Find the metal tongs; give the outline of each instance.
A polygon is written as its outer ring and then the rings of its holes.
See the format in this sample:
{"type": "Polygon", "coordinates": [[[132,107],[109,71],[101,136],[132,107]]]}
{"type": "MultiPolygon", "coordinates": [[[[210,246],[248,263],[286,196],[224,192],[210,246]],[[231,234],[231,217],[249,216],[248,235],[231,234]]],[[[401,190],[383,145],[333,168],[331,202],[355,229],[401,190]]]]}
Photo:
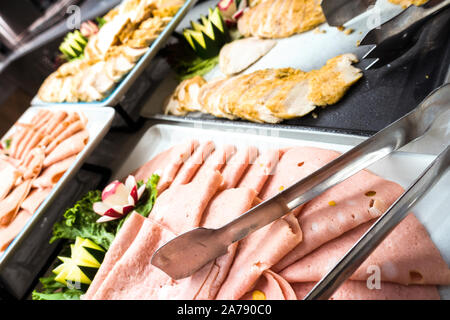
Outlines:
{"type": "MultiPolygon", "coordinates": [[[[428,3],[419,7],[412,5],[388,21],[377,27],[369,31],[361,41],[360,45],[374,45],[363,57],[363,59],[375,59],[366,69],[384,66],[402,55],[410,49],[418,40],[418,33],[426,22],[450,5],[450,0],[432,0],[428,3]]],[[[371,0],[323,0],[321,5],[329,25],[334,26],[338,26],[342,25],[349,20],[365,11],[377,1],[371,0]]]]}
{"type": "Polygon", "coordinates": [[[209,262],[226,253],[229,245],[244,238],[251,233],[280,218],[296,208],[389,154],[407,144],[422,137],[432,126],[435,121],[450,110],[450,84],[446,84],[435,90],[414,110],[334,160],[275,196],[265,201],[219,229],[196,228],[179,236],[168,242],[156,251],[151,259],[151,263],[162,270],[174,279],[181,279],[191,275],[209,262]]]}

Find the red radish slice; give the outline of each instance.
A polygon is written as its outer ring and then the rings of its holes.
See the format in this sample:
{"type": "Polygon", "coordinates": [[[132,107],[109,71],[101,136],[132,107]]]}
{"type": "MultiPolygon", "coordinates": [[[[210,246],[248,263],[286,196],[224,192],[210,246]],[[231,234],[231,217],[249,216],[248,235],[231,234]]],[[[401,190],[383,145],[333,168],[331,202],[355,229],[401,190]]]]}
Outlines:
{"type": "Polygon", "coordinates": [[[102,200],[104,200],[108,197],[116,192],[116,190],[121,183],[117,180],[116,180],[112,182],[106,187],[105,188],[102,193],[102,200]]]}
{"type": "Polygon", "coordinates": [[[237,13],[233,14],[232,18],[236,20],[240,18],[243,14],[245,9],[241,9],[239,10],[235,12],[237,13]]]}

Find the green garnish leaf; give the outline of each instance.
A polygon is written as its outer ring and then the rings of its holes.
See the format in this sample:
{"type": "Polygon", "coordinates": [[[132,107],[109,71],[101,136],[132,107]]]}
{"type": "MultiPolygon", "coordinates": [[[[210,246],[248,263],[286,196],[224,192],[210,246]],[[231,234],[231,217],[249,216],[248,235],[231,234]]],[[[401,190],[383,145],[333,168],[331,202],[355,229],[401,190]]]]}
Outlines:
{"type": "Polygon", "coordinates": [[[96,20],[97,25],[100,30],[101,26],[102,28],[104,24],[106,24],[107,20],[102,17],[98,17],[94,20],[96,20]]]}
{"type": "Polygon", "coordinates": [[[5,142],[5,148],[8,149],[9,149],[11,145],[12,139],[6,139],[5,142]]]}

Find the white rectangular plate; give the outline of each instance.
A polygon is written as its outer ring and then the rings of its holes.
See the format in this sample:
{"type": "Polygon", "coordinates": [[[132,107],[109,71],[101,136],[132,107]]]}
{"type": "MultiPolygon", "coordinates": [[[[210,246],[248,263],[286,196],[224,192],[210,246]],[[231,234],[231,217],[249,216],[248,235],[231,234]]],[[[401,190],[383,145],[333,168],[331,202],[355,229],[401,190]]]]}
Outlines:
{"type": "MultiPolygon", "coordinates": [[[[41,216],[45,215],[46,210],[57,197],[59,193],[67,182],[76,174],[85,160],[90,154],[108,131],[113,119],[115,113],[114,109],[109,107],[77,106],[62,106],[58,107],[31,107],[19,118],[18,122],[23,123],[29,123],[35,114],[41,109],[47,109],[53,111],[62,110],[70,112],[76,112],[83,113],[88,120],[86,129],[89,133],[89,139],[88,143],[85,147],[78,155],[74,163],[69,168],[54,187],[51,192],[30,219],[22,230],[0,257],[0,273],[5,261],[19,249],[22,242],[26,237],[28,232],[32,229],[41,216]]],[[[14,131],[14,126],[6,133],[5,138],[14,131]]]]}
{"type": "MultiPolygon", "coordinates": [[[[115,178],[120,179],[125,177],[160,152],[165,150],[174,145],[193,138],[200,141],[211,140],[218,146],[225,144],[232,144],[238,147],[252,144],[262,150],[269,148],[280,148],[292,146],[311,146],[345,152],[365,139],[357,136],[302,130],[290,131],[292,130],[262,129],[247,127],[229,126],[197,125],[179,124],[175,125],[157,124],[148,129],[117,173],[115,178]]],[[[450,264],[450,207],[450,175],[448,171],[433,188],[416,205],[413,210],[418,219],[422,222],[447,263],[450,264]]],[[[367,169],[382,177],[394,181],[407,188],[433,160],[435,156],[399,151],[381,160],[367,169]]],[[[450,287],[441,287],[440,291],[442,299],[450,299],[450,287]]]]}

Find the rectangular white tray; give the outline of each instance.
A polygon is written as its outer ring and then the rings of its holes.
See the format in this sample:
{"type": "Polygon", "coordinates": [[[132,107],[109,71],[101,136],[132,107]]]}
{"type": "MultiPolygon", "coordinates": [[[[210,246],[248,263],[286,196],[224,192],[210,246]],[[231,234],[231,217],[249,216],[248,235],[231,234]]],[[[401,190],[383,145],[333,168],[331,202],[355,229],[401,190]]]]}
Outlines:
{"type": "MultiPolygon", "coordinates": [[[[19,118],[18,122],[25,123],[30,122],[33,116],[41,109],[47,109],[53,111],[62,110],[70,112],[81,112],[87,117],[88,121],[86,129],[89,133],[89,139],[88,143],[85,147],[78,155],[75,162],[69,168],[54,187],[51,192],[30,219],[21,231],[5,251],[0,257],[0,274],[1,274],[9,259],[16,251],[20,249],[22,242],[26,239],[27,235],[35,226],[38,221],[44,216],[46,211],[57,197],[60,192],[66,184],[75,175],[82,165],[85,160],[90,154],[108,131],[113,119],[115,112],[113,108],[107,107],[79,106],[62,106],[58,107],[31,107],[19,118]]],[[[6,133],[5,138],[14,131],[14,126],[6,133]]]]}
{"type": "MultiPolygon", "coordinates": [[[[248,145],[256,146],[261,150],[269,148],[281,148],[291,146],[312,146],[344,152],[366,139],[359,136],[303,130],[283,130],[237,126],[221,126],[177,123],[177,125],[167,124],[157,124],[150,127],[144,134],[116,174],[115,178],[120,179],[125,177],[160,152],[172,146],[188,139],[194,138],[200,141],[211,140],[218,146],[225,144],[232,144],[238,147],[248,145]]],[[[426,228],[447,263],[450,264],[450,207],[450,172],[447,172],[425,197],[414,207],[413,211],[426,228]]],[[[367,168],[382,177],[397,182],[406,189],[432,161],[435,156],[408,152],[398,151],[367,168]]],[[[443,299],[450,299],[450,287],[440,287],[440,294],[443,299]]]]}

